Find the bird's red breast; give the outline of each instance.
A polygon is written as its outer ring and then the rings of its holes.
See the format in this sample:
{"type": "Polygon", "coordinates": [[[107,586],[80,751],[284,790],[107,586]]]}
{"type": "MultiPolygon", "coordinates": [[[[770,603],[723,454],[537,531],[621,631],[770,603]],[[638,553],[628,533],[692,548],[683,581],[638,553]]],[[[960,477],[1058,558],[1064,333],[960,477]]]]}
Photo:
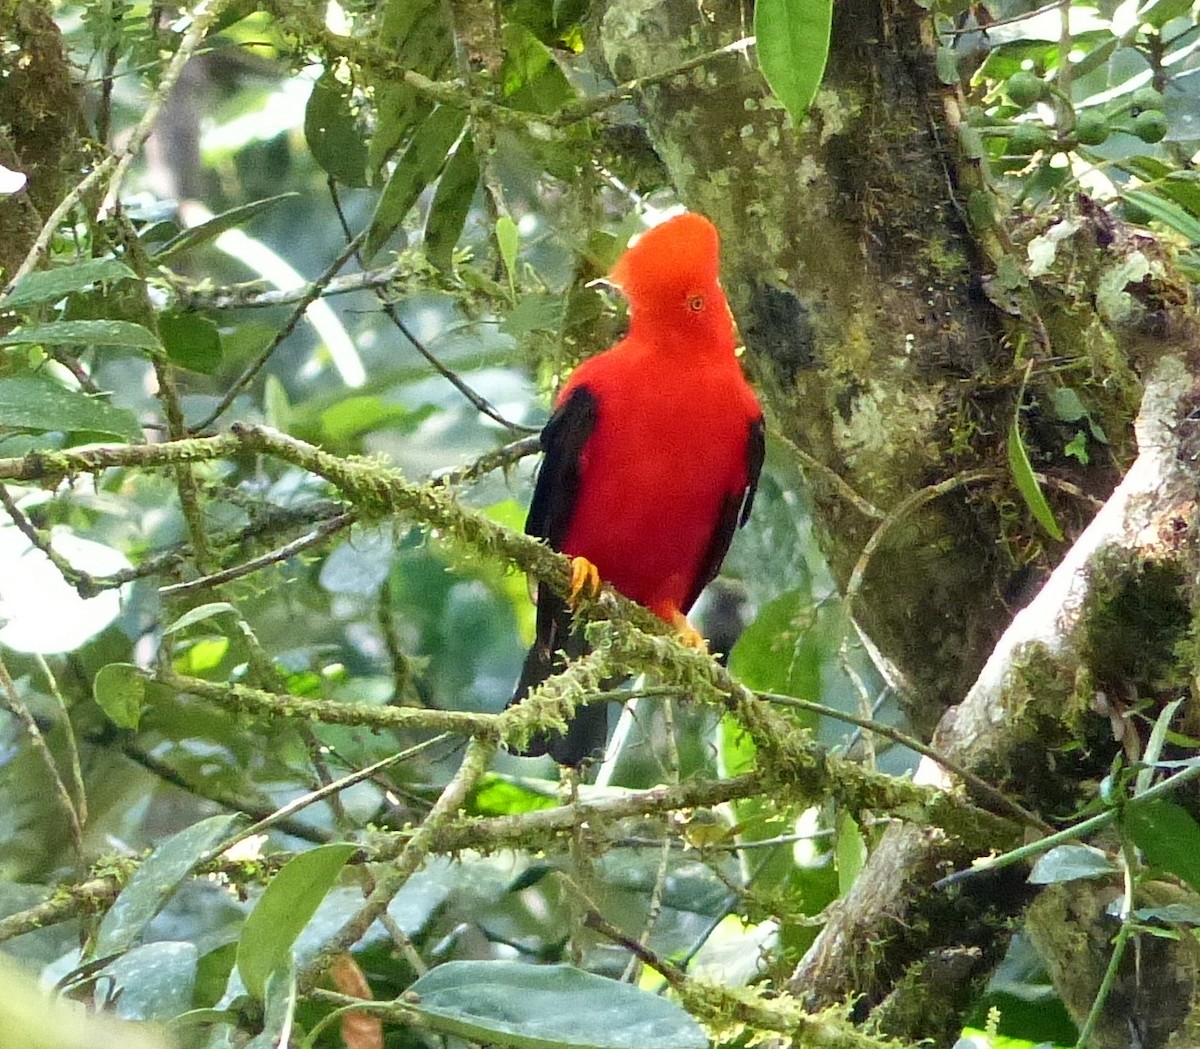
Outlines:
{"type": "Polygon", "coordinates": [[[562,551],[595,563],[601,578],[666,619],[689,608],[706,580],[698,581],[714,531],[728,500],[739,503],[751,482],[747,460],[748,436],[762,412],[735,355],[736,338],[728,306],[718,281],[718,236],[710,222],[699,214],[684,213],[646,232],[619,260],[611,276],[630,301],[630,332],[621,342],[577,368],[557,399],[563,405],[577,388],[587,388],[596,400],[596,421],[581,453],[577,495],[562,551]]]}

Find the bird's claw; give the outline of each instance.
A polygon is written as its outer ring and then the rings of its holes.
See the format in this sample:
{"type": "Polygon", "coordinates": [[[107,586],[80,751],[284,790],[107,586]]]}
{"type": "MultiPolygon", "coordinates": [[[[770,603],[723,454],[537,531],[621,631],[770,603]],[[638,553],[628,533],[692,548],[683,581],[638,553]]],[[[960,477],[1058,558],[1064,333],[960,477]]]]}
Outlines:
{"type": "Polygon", "coordinates": [[[576,608],[581,601],[587,599],[593,599],[599,594],[602,584],[598,570],[594,564],[584,557],[576,556],[571,559],[571,570],[570,583],[567,595],[567,602],[572,609],[576,608]]]}
{"type": "Polygon", "coordinates": [[[679,641],[686,646],[707,653],[708,649],[707,644],[702,634],[692,626],[682,612],[677,611],[672,616],[671,623],[677,632],[679,641]]]}

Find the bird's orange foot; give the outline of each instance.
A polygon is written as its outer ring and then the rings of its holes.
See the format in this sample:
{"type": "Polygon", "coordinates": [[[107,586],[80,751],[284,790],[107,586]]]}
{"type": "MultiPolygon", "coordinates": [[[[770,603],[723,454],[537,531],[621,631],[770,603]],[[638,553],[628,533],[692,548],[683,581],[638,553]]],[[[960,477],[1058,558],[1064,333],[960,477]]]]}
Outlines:
{"type": "Polygon", "coordinates": [[[599,594],[602,584],[598,570],[594,564],[584,557],[576,556],[571,559],[571,578],[567,596],[568,605],[574,610],[583,599],[593,599],[599,594]]]}
{"type": "Polygon", "coordinates": [[[689,622],[683,612],[675,611],[671,618],[671,623],[677,632],[680,643],[703,652],[708,652],[707,644],[703,636],[689,622]]]}

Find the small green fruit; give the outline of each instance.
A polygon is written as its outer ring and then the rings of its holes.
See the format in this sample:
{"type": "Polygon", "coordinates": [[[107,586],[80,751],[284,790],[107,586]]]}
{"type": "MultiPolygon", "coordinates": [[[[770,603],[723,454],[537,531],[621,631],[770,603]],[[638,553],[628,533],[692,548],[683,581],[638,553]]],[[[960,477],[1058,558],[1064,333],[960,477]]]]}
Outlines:
{"type": "Polygon", "coordinates": [[[1080,145],[1095,146],[1102,144],[1109,137],[1111,130],[1106,118],[1098,112],[1084,112],[1077,115],[1075,133],[1076,139],[1080,145]]]}
{"type": "Polygon", "coordinates": [[[1134,92],[1130,99],[1129,105],[1134,115],[1146,110],[1162,110],[1165,102],[1163,94],[1153,87],[1143,87],[1134,92]]]}
{"type": "Polygon", "coordinates": [[[1020,156],[1028,156],[1041,150],[1050,149],[1054,144],[1054,138],[1045,128],[1039,125],[1026,123],[1017,125],[1009,138],[1008,154],[1020,156]]]}
{"type": "Polygon", "coordinates": [[[1135,119],[1132,126],[1132,133],[1146,143],[1156,143],[1161,141],[1168,132],[1168,123],[1165,114],[1159,109],[1147,109],[1140,113],[1135,119]]]}
{"type": "Polygon", "coordinates": [[[1012,102],[1022,108],[1027,108],[1043,98],[1047,92],[1047,85],[1041,78],[1030,72],[1022,70],[1015,73],[1008,80],[1005,89],[1012,102]]]}

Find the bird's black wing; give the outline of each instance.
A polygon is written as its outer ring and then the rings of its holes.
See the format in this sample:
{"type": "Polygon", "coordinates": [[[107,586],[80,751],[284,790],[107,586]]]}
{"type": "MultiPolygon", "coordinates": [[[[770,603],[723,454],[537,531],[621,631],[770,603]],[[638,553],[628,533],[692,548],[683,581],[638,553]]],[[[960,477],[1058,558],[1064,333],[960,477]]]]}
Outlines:
{"type": "Polygon", "coordinates": [[[685,607],[682,611],[687,612],[699,597],[704,588],[715,578],[728,551],[736,529],[746,523],[752,508],[765,455],[765,423],[760,415],[750,426],[746,448],[747,483],[745,490],[737,495],[726,497],[685,607]]]}
{"type": "Polygon", "coordinates": [[[579,386],[553,414],[540,435],[543,458],[526,522],[526,533],[546,540],[553,549],[560,549],[568,528],[578,493],[583,448],[595,427],[598,413],[598,400],[586,386],[579,386]]]}
{"type": "MultiPolygon", "coordinates": [[[[578,494],[583,449],[596,424],[598,403],[594,394],[582,385],[556,410],[541,433],[541,442],[544,455],[526,522],[526,533],[546,540],[553,549],[560,549],[569,527],[578,494]]],[[[573,631],[573,618],[566,601],[547,584],[538,583],[536,634],[509,705],[523,700],[530,691],[588,650],[581,633],[573,631]]],[[[603,751],[607,735],[607,714],[605,705],[593,705],[578,711],[565,734],[543,733],[534,737],[523,754],[537,757],[549,752],[560,764],[577,765],[597,751],[603,751]]]]}

